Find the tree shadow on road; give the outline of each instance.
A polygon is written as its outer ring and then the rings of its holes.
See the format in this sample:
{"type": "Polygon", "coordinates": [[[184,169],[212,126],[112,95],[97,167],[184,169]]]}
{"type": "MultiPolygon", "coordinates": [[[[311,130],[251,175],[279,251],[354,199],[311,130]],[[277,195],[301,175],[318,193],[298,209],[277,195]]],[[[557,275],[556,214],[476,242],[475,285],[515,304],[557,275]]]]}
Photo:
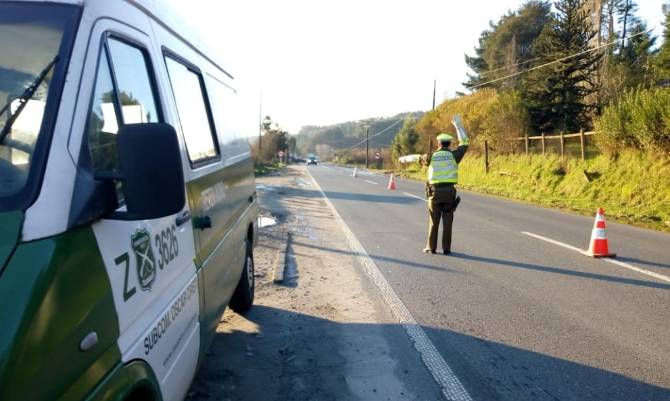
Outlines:
{"type": "MultiPolygon", "coordinates": [[[[332,200],[347,200],[359,202],[385,203],[402,204],[413,204],[419,202],[419,200],[408,196],[367,194],[363,193],[356,193],[333,191],[324,191],[325,195],[332,200]]],[[[290,191],[291,197],[304,198],[323,198],[323,197],[320,191],[312,189],[291,188],[286,191],[290,191]]]]}
{"type": "Polygon", "coordinates": [[[635,264],[639,264],[656,267],[666,268],[670,268],[670,264],[655,262],[648,261],[635,258],[621,256],[617,255],[616,259],[623,262],[635,264]]]}
{"type": "Polygon", "coordinates": [[[649,281],[639,280],[593,273],[583,272],[558,268],[501,259],[497,259],[455,252],[450,255],[451,257],[510,267],[521,269],[533,270],[557,274],[573,276],[619,283],[624,284],[634,285],[667,290],[670,289],[670,285],[649,281]]]}
{"type": "MultiPolygon", "coordinates": [[[[415,267],[445,272],[458,273],[461,273],[457,271],[443,266],[437,266],[420,263],[408,260],[394,258],[373,254],[369,254],[370,258],[377,262],[385,262],[402,266],[415,267]]],[[[322,246],[315,245],[302,242],[294,241],[295,245],[303,246],[309,248],[340,254],[355,256],[364,256],[355,252],[336,249],[322,246]]]]}
{"type": "MultiPolygon", "coordinates": [[[[221,324],[208,353],[189,391],[187,401],[223,400],[255,401],[369,400],[412,400],[411,394],[389,394],[379,387],[379,377],[390,373],[420,399],[436,400],[443,399],[440,390],[419,358],[401,324],[386,324],[343,323],[293,311],[259,305],[243,316],[227,313],[228,322],[221,324]],[[375,348],[381,337],[392,346],[391,356],[397,363],[380,366],[380,356],[375,348]],[[351,386],[357,386],[358,398],[352,393],[351,386]]],[[[585,400],[604,401],[670,400],[670,389],[643,382],[619,373],[587,365],[583,363],[445,329],[422,327],[427,335],[474,400],[529,401],[585,400]]],[[[652,371],[658,366],[643,366],[641,371],[652,371]]],[[[645,362],[630,355],[638,364],[645,362]]]]}

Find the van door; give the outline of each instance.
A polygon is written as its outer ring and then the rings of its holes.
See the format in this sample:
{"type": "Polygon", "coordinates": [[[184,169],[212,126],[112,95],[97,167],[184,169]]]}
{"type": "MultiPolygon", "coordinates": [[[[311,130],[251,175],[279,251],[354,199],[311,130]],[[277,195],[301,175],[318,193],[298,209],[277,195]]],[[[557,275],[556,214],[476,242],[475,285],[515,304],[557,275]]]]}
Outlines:
{"type": "MultiPolygon", "coordinates": [[[[123,362],[140,359],[149,363],[160,385],[163,400],[179,400],[183,398],[195,371],[199,350],[199,299],[197,279],[194,263],[195,249],[188,205],[181,211],[173,215],[155,219],[136,221],[105,219],[93,223],[93,230],[111,282],[120,331],[118,342],[123,362]]],[[[164,122],[157,83],[154,78],[153,67],[148,37],[139,32],[106,20],[97,24],[93,41],[99,50],[96,56],[97,69],[92,99],[86,101],[89,109],[80,166],[97,174],[115,171],[118,163],[116,148],[116,133],[123,124],[164,122]]],[[[121,181],[115,182],[118,211],[124,211],[124,189],[121,181]]]]}
{"type": "Polygon", "coordinates": [[[228,203],[230,195],[224,180],[225,171],[222,161],[219,141],[214,128],[209,100],[200,69],[184,58],[167,50],[164,56],[182,133],[185,141],[190,167],[190,177],[187,184],[191,209],[194,217],[193,225],[196,231],[196,262],[201,269],[204,289],[203,346],[207,346],[213,335],[227,303],[235,289],[235,284],[230,279],[234,272],[241,271],[245,250],[242,241],[237,240],[230,235],[232,223],[231,212],[228,203]]]}

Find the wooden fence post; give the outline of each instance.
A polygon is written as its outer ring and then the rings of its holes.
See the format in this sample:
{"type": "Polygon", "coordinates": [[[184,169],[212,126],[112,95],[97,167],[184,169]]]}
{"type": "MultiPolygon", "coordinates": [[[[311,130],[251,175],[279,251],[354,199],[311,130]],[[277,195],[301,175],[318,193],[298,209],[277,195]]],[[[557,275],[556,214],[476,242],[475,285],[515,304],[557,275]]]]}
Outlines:
{"type": "Polygon", "coordinates": [[[585,159],[585,141],[584,130],[582,129],[580,129],[580,140],[581,156],[581,160],[584,161],[585,159]]]}
{"type": "Polygon", "coordinates": [[[545,133],[543,132],[541,133],[542,139],[541,137],[542,153],[542,154],[544,158],[546,152],[546,148],[545,133]]]}
{"type": "Polygon", "coordinates": [[[525,152],[527,156],[529,153],[529,141],[528,134],[525,134],[525,152]]]}
{"type": "Polygon", "coordinates": [[[488,174],[489,172],[489,151],[488,142],[486,139],[484,142],[484,157],[485,173],[488,174]]]}
{"type": "Polygon", "coordinates": [[[564,156],[565,146],[565,142],[564,133],[562,130],[560,133],[560,152],[562,159],[564,156]]]}

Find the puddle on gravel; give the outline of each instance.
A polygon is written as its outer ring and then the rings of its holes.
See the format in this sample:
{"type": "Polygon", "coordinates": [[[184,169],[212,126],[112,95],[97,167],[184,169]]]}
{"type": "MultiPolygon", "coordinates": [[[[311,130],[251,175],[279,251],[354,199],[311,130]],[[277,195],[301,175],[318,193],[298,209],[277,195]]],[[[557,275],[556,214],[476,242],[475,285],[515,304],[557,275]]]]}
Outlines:
{"type": "Polygon", "coordinates": [[[258,224],[259,228],[261,228],[273,226],[277,224],[277,220],[271,217],[260,216],[259,218],[258,216],[258,224]]]}
{"type": "Polygon", "coordinates": [[[296,183],[297,181],[297,185],[299,185],[301,187],[308,187],[312,185],[310,183],[305,181],[305,180],[301,178],[297,178],[296,183]]]}
{"type": "Polygon", "coordinates": [[[275,186],[271,185],[257,184],[256,187],[257,190],[264,191],[272,191],[277,189],[275,186]]]}

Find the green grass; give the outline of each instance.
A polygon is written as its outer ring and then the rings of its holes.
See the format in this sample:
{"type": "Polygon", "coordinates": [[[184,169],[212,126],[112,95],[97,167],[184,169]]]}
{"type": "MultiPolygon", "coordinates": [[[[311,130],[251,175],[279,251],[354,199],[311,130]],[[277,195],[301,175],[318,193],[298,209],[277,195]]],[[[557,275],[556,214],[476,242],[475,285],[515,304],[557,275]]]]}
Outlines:
{"type": "Polygon", "coordinates": [[[255,175],[256,176],[261,176],[269,174],[277,171],[280,170],[285,167],[285,163],[276,163],[272,164],[267,164],[255,165],[254,169],[255,175]]]}
{"type": "MultiPolygon", "coordinates": [[[[663,231],[670,232],[670,160],[629,150],[613,160],[604,155],[583,161],[571,158],[562,159],[552,155],[545,158],[540,155],[496,155],[490,159],[490,172],[485,174],[482,157],[469,154],[461,162],[459,172],[459,187],[467,189],[546,206],[569,210],[592,217],[599,206],[604,208],[608,219],[663,231]]],[[[425,169],[414,166],[399,173],[403,176],[421,180],[425,180],[425,169]]]]}

